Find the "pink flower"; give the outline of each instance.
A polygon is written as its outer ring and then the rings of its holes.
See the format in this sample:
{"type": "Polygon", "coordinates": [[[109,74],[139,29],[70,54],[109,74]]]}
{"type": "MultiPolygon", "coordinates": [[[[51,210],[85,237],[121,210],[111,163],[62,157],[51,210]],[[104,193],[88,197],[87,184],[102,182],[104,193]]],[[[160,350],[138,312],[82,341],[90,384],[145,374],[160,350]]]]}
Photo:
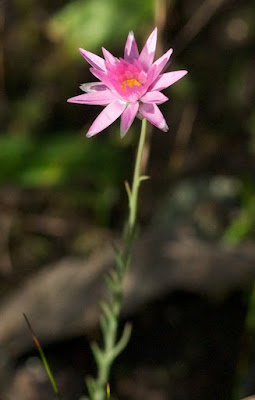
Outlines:
{"type": "Polygon", "coordinates": [[[102,48],[104,59],[95,54],[83,49],[79,49],[80,53],[91,65],[90,72],[101,81],[83,84],[79,87],[86,93],[68,99],[68,102],[75,103],[106,106],[92,124],[86,136],[90,138],[106,128],[121,116],[121,137],[124,137],[136,116],[145,118],[151,123],[163,131],[167,131],[168,127],[164,118],[157,105],[165,102],[169,99],[160,92],[174,83],[183,77],[188,71],[182,70],[162,73],[173,51],[172,49],[168,50],[164,55],[154,62],[154,58],[157,38],[157,29],[156,27],[147,40],[140,54],[139,53],[133,32],[129,32],[125,47],[124,58],[117,59],[107,49],[102,48]]]}

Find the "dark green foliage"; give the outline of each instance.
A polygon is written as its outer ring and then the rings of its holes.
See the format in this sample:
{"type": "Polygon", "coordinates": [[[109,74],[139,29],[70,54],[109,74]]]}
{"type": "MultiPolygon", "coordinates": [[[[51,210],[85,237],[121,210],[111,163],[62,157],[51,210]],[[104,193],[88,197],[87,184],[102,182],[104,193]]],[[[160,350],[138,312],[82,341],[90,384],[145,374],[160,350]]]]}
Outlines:
{"type": "Polygon", "coordinates": [[[10,135],[0,137],[0,185],[18,185],[24,188],[51,188],[54,192],[54,188],[62,188],[63,192],[67,194],[73,192],[74,199],[81,201],[84,206],[97,213],[102,217],[108,213],[118,200],[120,188],[116,185],[121,181],[124,168],[124,151],[112,143],[87,140],[81,134],[77,136],[70,132],[70,134],[59,135],[50,139],[10,135]]]}

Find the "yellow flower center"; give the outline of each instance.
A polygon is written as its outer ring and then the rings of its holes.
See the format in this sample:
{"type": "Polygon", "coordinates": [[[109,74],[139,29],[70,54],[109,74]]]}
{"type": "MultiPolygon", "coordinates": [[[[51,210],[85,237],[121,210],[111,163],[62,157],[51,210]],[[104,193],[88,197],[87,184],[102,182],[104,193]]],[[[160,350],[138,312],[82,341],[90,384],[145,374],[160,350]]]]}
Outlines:
{"type": "Polygon", "coordinates": [[[123,81],[121,85],[120,85],[123,91],[125,91],[126,90],[125,85],[125,83],[130,87],[132,88],[135,84],[135,86],[139,86],[141,85],[140,82],[135,79],[129,79],[124,81],[123,81]]]}

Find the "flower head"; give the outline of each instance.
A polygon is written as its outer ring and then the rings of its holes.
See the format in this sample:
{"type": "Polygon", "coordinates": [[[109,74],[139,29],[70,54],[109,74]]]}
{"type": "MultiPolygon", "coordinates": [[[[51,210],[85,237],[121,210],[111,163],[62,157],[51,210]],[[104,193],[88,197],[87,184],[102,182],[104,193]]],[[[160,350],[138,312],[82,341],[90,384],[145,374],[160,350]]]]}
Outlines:
{"type": "Polygon", "coordinates": [[[157,29],[156,27],[147,40],[140,54],[139,53],[133,32],[129,32],[125,47],[124,58],[115,58],[107,49],[102,48],[104,59],[84,49],[79,49],[80,53],[92,67],[90,71],[100,81],[83,84],[79,87],[86,93],[68,99],[68,102],[75,103],[106,106],[92,124],[87,133],[87,137],[92,137],[112,124],[117,118],[121,116],[121,137],[124,137],[131,125],[134,119],[138,115],[146,119],[151,123],[163,131],[167,131],[168,127],[164,118],[157,105],[165,102],[169,99],[160,92],[174,83],[183,77],[188,71],[182,70],[162,73],[172,53],[172,49],[168,50],[164,55],[154,62],[154,58],[157,38],[157,29]]]}

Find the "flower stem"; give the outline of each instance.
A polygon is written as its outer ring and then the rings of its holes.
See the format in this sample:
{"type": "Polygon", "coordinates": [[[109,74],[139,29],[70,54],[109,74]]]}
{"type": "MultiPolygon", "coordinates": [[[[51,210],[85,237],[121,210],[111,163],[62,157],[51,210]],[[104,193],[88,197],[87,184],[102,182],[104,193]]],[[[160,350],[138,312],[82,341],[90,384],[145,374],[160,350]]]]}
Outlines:
{"type": "Polygon", "coordinates": [[[142,159],[145,141],[147,129],[147,119],[144,118],[142,121],[142,125],[140,137],[137,154],[134,173],[133,180],[131,195],[129,207],[130,208],[129,219],[129,228],[132,232],[135,226],[137,213],[138,197],[139,187],[142,179],[141,174],[141,169],[142,159]]]}
{"type": "Polygon", "coordinates": [[[119,340],[117,337],[119,323],[119,319],[122,305],[123,293],[123,284],[129,264],[135,236],[135,232],[137,212],[139,188],[141,181],[148,177],[141,176],[141,167],[147,128],[147,120],[143,118],[137,153],[132,186],[132,190],[126,182],[126,187],[128,195],[129,205],[129,212],[127,228],[123,238],[123,244],[120,250],[115,249],[115,253],[116,267],[107,275],[107,282],[111,297],[108,303],[104,302],[100,305],[103,311],[100,321],[103,338],[103,349],[96,344],[92,344],[92,349],[98,370],[98,375],[96,379],[91,378],[87,380],[87,384],[89,395],[91,400],[106,400],[108,391],[107,387],[109,380],[112,364],[117,357],[125,348],[131,336],[131,324],[126,324],[119,340]]]}

